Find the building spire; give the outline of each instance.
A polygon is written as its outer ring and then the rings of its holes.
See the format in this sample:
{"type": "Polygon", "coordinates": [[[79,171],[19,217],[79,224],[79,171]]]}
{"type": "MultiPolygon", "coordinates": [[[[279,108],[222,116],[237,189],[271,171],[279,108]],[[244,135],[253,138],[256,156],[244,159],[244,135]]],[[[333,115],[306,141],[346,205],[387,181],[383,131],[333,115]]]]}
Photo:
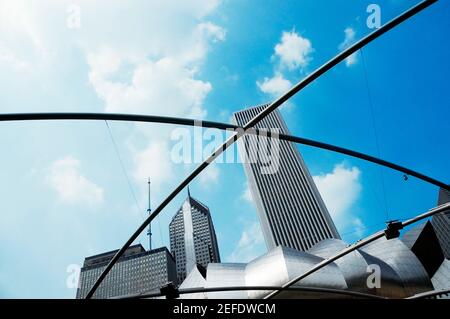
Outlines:
{"type": "MultiPolygon", "coordinates": [[[[151,212],[151,185],[150,176],[148,179],[148,207],[147,211],[149,214],[150,216],[151,212]]],[[[151,227],[151,223],[149,223],[147,234],[149,237],[149,250],[153,249],[152,248],[152,236],[151,227]]]]}
{"type": "Polygon", "coordinates": [[[189,200],[191,198],[189,186],[187,186],[187,191],[189,200]]]}

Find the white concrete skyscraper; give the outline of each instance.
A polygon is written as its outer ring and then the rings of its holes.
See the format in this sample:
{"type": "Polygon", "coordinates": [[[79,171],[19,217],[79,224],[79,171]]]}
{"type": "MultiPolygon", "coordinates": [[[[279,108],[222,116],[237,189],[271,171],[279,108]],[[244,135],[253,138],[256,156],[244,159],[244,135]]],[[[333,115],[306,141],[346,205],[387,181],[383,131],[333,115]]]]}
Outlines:
{"type": "MultiPolygon", "coordinates": [[[[341,239],[336,228],[309,172],[296,146],[292,142],[270,140],[264,137],[245,135],[238,142],[241,159],[250,158],[252,154],[258,153],[256,162],[243,160],[244,168],[253,199],[256,205],[266,244],[269,250],[281,245],[304,251],[326,238],[341,239]],[[270,154],[260,151],[262,138],[270,146],[266,149],[277,150],[279,154],[270,154]],[[278,155],[277,161],[278,169],[273,172],[264,172],[268,164],[278,155]],[[275,147],[274,141],[279,144],[275,147]]],[[[258,123],[255,128],[264,129],[278,129],[280,134],[289,134],[287,127],[279,111],[275,110],[258,123]]],[[[234,113],[233,120],[238,126],[243,126],[267,106],[262,105],[234,113]]]]}

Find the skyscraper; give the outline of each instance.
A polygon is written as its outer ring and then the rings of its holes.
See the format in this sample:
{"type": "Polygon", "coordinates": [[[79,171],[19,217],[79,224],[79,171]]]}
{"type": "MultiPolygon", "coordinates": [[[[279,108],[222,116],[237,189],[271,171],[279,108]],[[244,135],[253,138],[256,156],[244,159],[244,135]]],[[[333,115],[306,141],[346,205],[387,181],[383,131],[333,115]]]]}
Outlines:
{"type": "MultiPolygon", "coordinates": [[[[450,259],[450,210],[445,212],[441,213],[434,216],[433,217],[431,222],[435,230],[437,236],[439,240],[444,256],[448,259],[450,259]]],[[[441,205],[450,202],[450,192],[440,188],[438,199],[438,205],[441,205]]]]}
{"type": "MultiPolygon", "coordinates": [[[[133,294],[145,293],[160,288],[169,282],[177,283],[175,264],[174,259],[166,247],[163,247],[147,251],[139,244],[129,247],[108,274],[98,288],[93,297],[96,298],[108,298],[133,294]]],[[[84,264],[80,272],[79,287],[77,290],[76,299],[86,298],[85,297],[108,263],[117,252],[117,250],[112,251],[85,258],[84,264]]]]}
{"type": "Polygon", "coordinates": [[[220,256],[214,227],[208,207],[191,197],[188,189],[188,196],[170,223],[169,227],[171,252],[175,258],[178,281],[180,283],[184,280],[189,272],[198,264],[206,268],[208,263],[213,263],[220,262],[220,256]]]}
{"type": "MultiPolygon", "coordinates": [[[[297,148],[293,143],[285,141],[271,140],[264,137],[246,135],[238,141],[239,152],[242,159],[250,190],[257,209],[266,244],[269,250],[279,245],[285,246],[300,250],[305,251],[322,240],[329,238],[340,238],[336,228],[309,172],[297,148]],[[264,169],[274,161],[278,161],[278,168],[273,172],[268,172],[264,169]],[[270,146],[265,149],[278,150],[278,153],[260,152],[263,142],[270,146]],[[259,154],[255,160],[244,160],[250,158],[255,154],[259,154]]],[[[258,123],[255,127],[261,129],[278,129],[281,134],[289,134],[287,127],[279,111],[275,110],[258,123]]],[[[262,105],[234,113],[233,120],[238,126],[243,126],[268,105],[262,105]]]]}

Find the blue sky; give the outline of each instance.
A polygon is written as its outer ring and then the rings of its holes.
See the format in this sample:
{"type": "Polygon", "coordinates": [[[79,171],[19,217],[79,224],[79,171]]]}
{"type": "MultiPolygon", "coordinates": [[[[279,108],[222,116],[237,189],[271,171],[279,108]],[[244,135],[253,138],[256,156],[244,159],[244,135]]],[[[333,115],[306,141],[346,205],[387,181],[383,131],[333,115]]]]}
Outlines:
{"type": "MultiPolygon", "coordinates": [[[[372,1],[270,1],[190,0],[165,2],[153,1],[130,1],[126,8],[120,1],[48,1],[37,4],[20,1],[1,1],[0,6],[0,112],[74,111],[93,112],[120,112],[192,117],[227,122],[233,112],[248,106],[268,102],[333,56],[345,46],[369,33],[366,8],[372,1]]],[[[84,257],[120,247],[144,219],[146,206],[146,178],[152,176],[152,204],[154,208],[195,165],[173,163],[170,159],[174,126],[109,123],[125,169],[124,173],[104,122],[62,122],[14,122],[0,124],[2,152],[0,159],[0,297],[75,297],[75,289],[67,287],[68,265],[82,264],[84,257]],[[129,178],[137,203],[129,188],[125,174],[129,178]]],[[[368,153],[417,170],[443,181],[450,181],[448,166],[450,155],[448,140],[450,107],[447,75],[450,70],[448,32],[450,25],[448,0],[439,2],[368,46],[350,60],[342,63],[294,97],[282,110],[291,133],[368,153]]],[[[350,243],[381,228],[387,219],[404,219],[426,210],[436,204],[437,189],[413,178],[405,182],[399,173],[344,156],[301,146],[300,150],[344,239],[350,243]]],[[[248,193],[241,164],[215,164],[191,185],[191,194],[210,207],[218,237],[222,261],[246,261],[265,252],[254,206],[248,193]]],[[[167,207],[153,225],[154,246],[168,245],[168,223],[185,197],[183,192],[167,207]]],[[[382,24],[418,2],[402,0],[375,1],[380,6],[382,24]]],[[[147,247],[147,240],[144,234],[139,240],[147,247]]]]}

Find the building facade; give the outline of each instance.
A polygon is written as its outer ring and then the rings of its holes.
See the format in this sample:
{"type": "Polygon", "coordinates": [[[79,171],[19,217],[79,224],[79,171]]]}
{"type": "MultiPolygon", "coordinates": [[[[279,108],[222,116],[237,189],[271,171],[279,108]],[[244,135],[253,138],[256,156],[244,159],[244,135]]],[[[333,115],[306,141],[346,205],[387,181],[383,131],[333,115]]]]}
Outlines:
{"type": "MultiPolygon", "coordinates": [[[[239,153],[242,161],[251,193],[257,209],[266,244],[269,250],[281,245],[303,251],[307,250],[322,240],[329,238],[341,239],[338,232],[307,168],[296,146],[289,141],[271,140],[266,137],[251,135],[245,135],[238,142],[239,153]],[[267,172],[267,165],[278,165],[275,171],[267,172]],[[264,152],[262,148],[270,151],[264,152]]],[[[289,134],[287,127],[279,111],[275,110],[258,123],[254,128],[278,130],[279,134],[289,134]]],[[[238,126],[243,126],[268,105],[262,105],[234,113],[233,120],[238,126]]]]}
{"type": "Polygon", "coordinates": [[[191,197],[188,190],[188,196],[180,208],[171,221],[169,226],[170,240],[170,248],[176,262],[176,270],[179,284],[183,281],[191,270],[198,265],[206,268],[209,263],[216,263],[220,262],[220,258],[217,240],[209,209],[208,207],[191,197]]]}
{"type": "MultiPolygon", "coordinates": [[[[160,288],[169,282],[177,283],[175,263],[175,260],[166,247],[159,248],[147,251],[139,244],[129,247],[107,275],[96,291],[93,297],[102,299],[135,294],[145,293],[160,288]]],[[[108,263],[118,250],[108,252],[85,258],[84,264],[80,272],[79,287],[75,298],[80,299],[85,297],[92,286],[105,268],[108,263]]]]}
{"type": "MultiPolygon", "coordinates": [[[[432,224],[440,243],[444,256],[448,259],[450,259],[450,211],[448,211],[435,215],[432,219],[432,224]]],[[[450,202],[450,192],[440,188],[438,199],[438,205],[441,205],[450,202]]]]}

